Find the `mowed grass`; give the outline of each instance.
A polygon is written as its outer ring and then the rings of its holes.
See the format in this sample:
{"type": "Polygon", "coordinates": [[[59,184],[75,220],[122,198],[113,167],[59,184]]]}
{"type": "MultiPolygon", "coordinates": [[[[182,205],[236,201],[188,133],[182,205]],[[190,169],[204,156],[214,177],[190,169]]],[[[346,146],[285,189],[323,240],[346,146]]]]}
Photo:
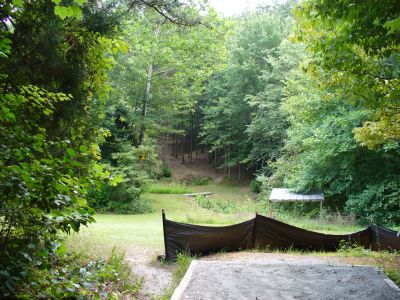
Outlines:
{"type": "MultiPolygon", "coordinates": [[[[129,215],[99,214],[95,216],[96,222],[82,228],[79,234],[73,234],[67,238],[68,247],[77,251],[82,251],[94,256],[103,256],[109,253],[114,246],[127,252],[141,250],[162,254],[164,248],[161,209],[165,208],[167,218],[174,221],[213,226],[222,226],[237,223],[252,218],[257,208],[256,195],[246,186],[224,182],[218,183],[211,183],[207,185],[186,187],[193,192],[214,192],[210,197],[216,201],[229,201],[241,207],[247,208],[232,214],[218,213],[199,207],[193,199],[180,194],[173,194],[168,189],[171,184],[173,190],[178,185],[165,182],[160,182],[153,185],[156,193],[144,192],[143,197],[149,201],[155,210],[154,213],[139,215],[129,215]],[[163,194],[158,192],[164,189],[169,193],[163,194]]],[[[340,234],[359,230],[363,228],[353,224],[338,224],[326,223],[322,220],[315,220],[285,216],[280,216],[278,219],[299,227],[326,233],[340,234]]],[[[176,189],[175,192],[183,192],[176,189]]]]}
{"type": "Polygon", "coordinates": [[[161,183],[151,184],[145,188],[145,192],[147,193],[156,194],[179,194],[192,193],[192,190],[188,187],[184,185],[174,183],[162,182],[161,183]]]}
{"type": "Polygon", "coordinates": [[[70,248],[78,251],[82,250],[94,255],[100,255],[104,253],[108,253],[111,248],[115,246],[120,249],[128,251],[132,248],[144,248],[151,249],[155,251],[163,249],[163,234],[161,208],[165,208],[169,213],[168,217],[182,219],[184,216],[184,212],[191,210],[191,204],[183,195],[174,195],[168,194],[164,195],[158,194],[146,194],[143,196],[147,198],[155,209],[154,213],[138,215],[129,215],[99,214],[95,215],[96,222],[88,225],[88,227],[83,227],[78,234],[73,234],[68,238],[67,243],[70,248]]]}
{"type": "MultiPolygon", "coordinates": [[[[146,192],[142,196],[150,202],[155,211],[154,213],[138,215],[129,215],[99,214],[95,215],[96,222],[88,225],[88,227],[82,227],[78,234],[71,234],[67,239],[67,244],[71,250],[79,251],[83,251],[87,254],[95,256],[103,256],[109,253],[114,246],[128,252],[132,250],[145,249],[154,252],[163,253],[163,234],[161,210],[165,209],[167,218],[176,221],[207,225],[221,226],[235,223],[239,220],[236,216],[217,213],[197,207],[192,199],[181,194],[172,194],[169,189],[165,195],[158,192],[163,189],[168,189],[168,183],[159,183],[160,188],[154,187],[158,193],[152,193],[146,192]]],[[[243,215],[239,219],[245,220],[248,215],[243,215]]],[[[199,187],[193,187],[194,191],[199,187]]],[[[226,191],[226,187],[221,188],[226,191]]],[[[214,186],[213,191],[217,190],[214,186]]],[[[237,192],[236,188],[233,193],[237,192]]]]}

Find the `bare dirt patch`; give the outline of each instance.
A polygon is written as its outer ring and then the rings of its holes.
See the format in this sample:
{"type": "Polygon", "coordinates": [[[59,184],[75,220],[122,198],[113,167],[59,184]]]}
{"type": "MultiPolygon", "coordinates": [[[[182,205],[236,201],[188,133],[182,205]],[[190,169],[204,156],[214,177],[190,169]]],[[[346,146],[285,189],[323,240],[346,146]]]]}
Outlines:
{"type": "Polygon", "coordinates": [[[139,297],[141,299],[152,299],[155,297],[163,295],[172,285],[172,280],[173,266],[169,265],[164,265],[156,261],[156,256],[161,253],[158,251],[153,251],[143,248],[128,248],[125,259],[129,262],[135,275],[141,277],[142,284],[139,297]]]}
{"type": "Polygon", "coordinates": [[[199,152],[192,154],[192,162],[185,154],[185,163],[182,163],[181,157],[175,158],[175,156],[171,155],[172,151],[172,147],[170,144],[169,147],[165,147],[162,151],[165,152],[159,157],[163,157],[166,165],[172,169],[172,175],[173,179],[179,181],[191,179],[197,177],[205,177],[210,178],[216,183],[221,182],[224,176],[223,172],[216,172],[212,166],[209,162],[208,154],[205,150],[204,153],[199,152]]]}

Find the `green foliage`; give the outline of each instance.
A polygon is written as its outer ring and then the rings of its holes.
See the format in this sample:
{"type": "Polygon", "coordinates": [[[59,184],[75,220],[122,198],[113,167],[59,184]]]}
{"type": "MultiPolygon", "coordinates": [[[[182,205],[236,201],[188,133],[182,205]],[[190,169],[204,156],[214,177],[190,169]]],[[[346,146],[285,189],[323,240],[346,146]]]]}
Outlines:
{"type": "Polygon", "coordinates": [[[125,147],[123,151],[115,153],[111,156],[116,161],[116,166],[112,168],[116,175],[121,175],[124,179],[122,185],[125,185],[128,193],[135,194],[140,194],[141,187],[149,183],[153,180],[156,179],[160,172],[160,167],[161,165],[154,147],[148,146],[140,146],[138,147],[125,147]]]}
{"type": "Polygon", "coordinates": [[[353,129],[370,116],[370,112],[353,105],[343,103],[340,99],[328,101],[323,101],[323,93],[316,82],[300,70],[294,72],[288,79],[286,90],[286,98],[282,105],[282,109],[287,115],[290,123],[285,144],[284,152],[275,164],[275,173],[270,179],[270,187],[285,185],[299,191],[308,191],[314,189],[323,189],[328,199],[327,204],[334,209],[343,209],[348,197],[360,200],[358,194],[371,199],[359,202],[360,207],[355,204],[356,200],[352,201],[351,207],[355,205],[359,208],[349,210],[364,220],[382,222],[382,220],[372,218],[372,210],[367,209],[372,202],[381,207],[380,214],[395,217],[391,212],[392,206],[384,205],[383,198],[373,197],[371,193],[364,193],[369,185],[385,187],[384,179],[397,178],[396,172],[399,162],[396,148],[386,151],[371,151],[360,146],[354,139],[353,129]]]}
{"type": "Polygon", "coordinates": [[[380,148],[396,143],[400,140],[400,120],[398,99],[400,91],[399,72],[398,12],[400,11],[400,3],[395,0],[387,0],[376,3],[369,1],[363,1],[354,6],[353,1],[347,0],[341,2],[317,0],[304,1],[295,11],[297,21],[296,38],[305,43],[309,50],[317,54],[320,60],[315,62],[309,70],[317,79],[322,71],[329,73],[320,83],[320,88],[330,91],[324,95],[326,99],[336,98],[340,95],[341,100],[351,103],[361,104],[361,108],[374,110],[368,119],[355,130],[355,140],[370,148],[380,148]]]}
{"type": "Polygon", "coordinates": [[[136,214],[152,212],[151,205],[145,199],[141,198],[141,194],[145,186],[148,185],[159,176],[160,168],[160,162],[153,147],[145,146],[134,147],[121,145],[121,152],[113,153],[112,157],[116,166],[111,167],[111,177],[108,183],[104,183],[97,189],[91,191],[89,201],[90,205],[100,211],[107,212],[113,212],[125,214],[136,214]],[[115,184],[110,183],[115,182],[115,184]]]}
{"type": "Polygon", "coordinates": [[[282,40],[281,44],[277,47],[273,49],[266,60],[269,64],[269,68],[263,71],[260,78],[265,85],[264,90],[255,95],[249,95],[246,99],[251,107],[257,110],[253,113],[251,122],[246,130],[252,143],[251,151],[248,158],[252,163],[261,166],[263,173],[271,173],[271,168],[270,164],[278,159],[281,154],[289,123],[287,112],[281,108],[282,103],[286,95],[286,83],[291,75],[304,61],[306,57],[303,45],[290,43],[288,40],[282,40]]]}
{"type": "Polygon", "coordinates": [[[7,285],[0,288],[1,294],[6,297],[16,297],[21,299],[44,298],[64,298],[87,297],[117,299],[123,294],[133,294],[137,293],[140,287],[140,281],[136,278],[132,280],[132,272],[130,267],[124,260],[124,255],[117,253],[114,248],[108,260],[99,259],[95,260],[81,256],[67,253],[64,244],[53,242],[51,252],[41,248],[41,256],[37,257],[30,257],[26,254],[26,258],[30,258],[29,262],[26,264],[24,272],[26,277],[13,288],[12,293],[8,290],[3,290],[13,279],[7,271],[4,271],[0,274],[2,281],[7,285]]]}
{"type": "Polygon", "coordinates": [[[169,166],[165,165],[163,166],[162,167],[161,172],[161,176],[167,178],[168,178],[172,177],[172,170],[169,166]]]}
{"type": "MultiPolygon", "coordinates": [[[[2,203],[1,209],[3,233],[8,235],[29,236],[34,232],[40,236],[40,231],[52,233],[58,229],[68,232],[72,229],[78,231],[80,223],[84,224],[94,220],[90,215],[92,213],[86,206],[85,194],[90,180],[95,175],[90,168],[91,155],[90,151],[80,151],[87,149],[83,145],[70,140],[52,139],[48,135],[46,129],[40,126],[42,120],[51,118],[54,113],[54,105],[59,102],[71,99],[66,95],[61,93],[55,94],[32,86],[21,88],[21,95],[4,94],[0,96],[1,106],[0,125],[3,143],[0,159],[5,165],[1,170],[0,176],[1,180],[0,193],[5,196],[2,203]],[[30,123],[26,124],[25,120],[29,118],[30,123]],[[85,174],[88,178],[78,177],[85,174]]],[[[72,134],[72,139],[77,138],[72,134]]]]}
{"type": "MultiPolygon", "coordinates": [[[[111,65],[109,48],[105,43],[108,38],[92,31],[86,19],[70,18],[67,22],[54,15],[54,3],[42,0],[37,1],[7,1],[2,17],[4,24],[0,30],[1,63],[0,74],[0,136],[1,142],[0,165],[0,194],[2,200],[0,206],[0,266],[7,278],[7,285],[2,286],[1,294],[14,294],[17,287],[28,283],[36,268],[46,269],[48,255],[52,253],[58,232],[78,231],[80,227],[94,221],[93,216],[94,210],[87,206],[87,190],[108,177],[110,173],[96,163],[100,156],[98,145],[104,138],[104,131],[98,126],[99,114],[107,70],[111,65]]],[[[99,8],[85,11],[85,16],[90,15],[94,21],[99,8]]],[[[114,29],[104,28],[104,34],[112,34],[114,29]]],[[[77,6],[86,1],[78,1],[77,6]]],[[[26,287],[33,290],[37,287],[26,287]]],[[[65,291],[55,290],[56,293],[65,291]]]]}
{"type": "Polygon", "coordinates": [[[361,193],[350,195],[349,199],[346,204],[349,211],[361,216],[365,216],[364,222],[374,222],[378,224],[400,224],[400,182],[399,177],[387,177],[380,181],[372,183],[365,188],[361,193]]]}
{"type": "Polygon", "coordinates": [[[177,115],[183,116],[194,110],[195,105],[204,88],[204,82],[214,69],[218,67],[223,56],[223,49],[222,44],[225,38],[225,29],[221,20],[213,12],[208,12],[204,17],[204,22],[211,25],[216,25],[212,29],[204,26],[184,27],[177,28],[175,24],[168,22],[164,22],[160,16],[151,11],[146,10],[144,14],[131,19],[124,24],[123,36],[125,41],[129,46],[129,51],[116,57],[119,63],[111,73],[111,83],[113,87],[108,105],[108,111],[114,120],[107,127],[116,125],[123,129],[126,133],[125,137],[135,146],[142,142],[139,137],[143,131],[149,138],[158,138],[161,133],[171,131],[178,121],[177,115]]]}
{"type": "Polygon", "coordinates": [[[20,94],[3,93],[0,97],[1,108],[0,115],[1,148],[0,161],[3,166],[0,170],[0,192],[2,199],[0,210],[0,234],[1,268],[5,273],[10,274],[5,293],[10,293],[21,280],[29,276],[28,266],[34,259],[38,263],[46,257],[56,233],[60,230],[68,233],[72,230],[77,232],[81,226],[93,222],[93,210],[86,206],[86,192],[92,181],[102,178],[104,174],[95,170],[93,163],[93,154],[85,141],[78,140],[72,129],[68,139],[51,136],[46,128],[41,127],[54,117],[55,106],[62,101],[70,101],[71,97],[62,93],[52,93],[34,86],[20,87],[20,94]]]}
{"type": "Polygon", "coordinates": [[[209,177],[205,176],[194,176],[193,178],[189,178],[186,180],[190,185],[199,186],[207,185],[213,180],[209,177]]]}
{"type": "Polygon", "coordinates": [[[112,212],[120,214],[140,214],[153,212],[154,210],[150,203],[141,195],[134,194],[130,194],[121,186],[117,186],[113,187],[104,183],[100,188],[90,191],[88,197],[88,201],[89,205],[95,209],[96,211],[105,213],[108,212],[112,212]]]}
{"type": "MultiPolygon", "coordinates": [[[[210,78],[206,93],[207,101],[202,103],[203,119],[202,129],[200,134],[203,143],[210,146],[210,151],[218,151],[224,162],[217,164],[221,167],[230,167],[242,163],[247,163],[251,165],[261,165],[272,156],[271,148],[280,146],[274,144],[281,134],[281,120],[277,121],[278,117],[271,119],[264,115],[255,103],[255,99],[266,87],[266,82],[262,77],[263,73],[266,77],[271,71],[271,60],[275,55],[276,49],[287,35],[290,23],[287,9],[279,8],[247,14],[238,20],[235,35],[227,46],[229,55],[227,68],[217,73],[210,78]],[[264,138],[260,134],[276,135],[275,141],[256,144],[264,138]],[[259,122],[270,122],[270,128],[263,128],[264,124],[258,125],[252,124],[256,114],[259,122]],[[273,126],[278,127],[274,132],[270,132],[273,126]],[[273,146],[265,147],[267,143],[273,146]]],[[[264,106],[264,112],[275,113],[272,108],[264,106]]],[[[278,80],[271,77],[271,82],[278,80]]]]}
{"type": "Polygon", "coordinates": [[[259,193],[261,192],[262,184],[259,180],[256,179],[258,178],[255,178],[251,180],[250,187],[251,191],[255,193],[259,193]]]}
{"type": "MultiPolygon", "coordinates": [[[[372,119],[376,119],[376,103],[384,98],[385,90],[377,87],[381,84],[368,76],[384,71],[390,77],[395,70],[384,63],[393,52],[390,46],[385,53],[382,49],[376,49],[376,53],[367,50],[371,45],[361,38],[367,31],[371,30],[370,42],[382,45],[387,42],[381,39],[384,30],[379,24],[370,24],[366,31],[358,31],[354,24],[347,23],[350,19],[357,24],[362,23],[367,19],[357,19],[355,11],[368,10],[368,14],[376,14],[377,21],[386,12],[369,10],[370,3],[350,8],[349,15],[345,9],[349,3],[334,4],[317,1],[305,1],[301,9],[297,8],[296,13],[297,28],[295,39],[304,42],[306,47],[317,55],[305,52],[304,47],[298,47],[295,53],[300,64],[293,64],[290,71],[284,76],[283,93],[279,110],[287,119],[289,125],[280,157],[271,164],[273,175],[269,177],[266,188],[285,186],[301,191],[309,191],[315,189],[322,189],[327,197],[327,205],[333,210],[346,208],[348,212],[355,213],[362,222],[377,222],[381,224],[393,224],[398,222],[398,208],[395,199],[397,195],[393,191],[393,183],[399,181],[398,167],[399,163],[397,142],[377,142],[380,138],[378,129],[374,138],[371,134],[361,145],[356,141],[361,141],[357,128],[366,124],[372,119]],[[383,147],[371,151],[362,145],[372,145],[373,139],[377,144],[384,143],[383,147]],[[371,69],[373,61],[379,65],[371,69]],[[331,10],[333,4],[337,9],[331,10]]],[[[291,52],[292,47],[281,52],[283,58],[291,52]]],[[[387,133],[393,131],[396,127],[389,126],[387,133]]],[[[266,169],[265,175],[271,175],[271,169],[266,169]]],[[[390,105],[390,96],[386,103],[390,105]]]]}
{"type": "Polygon", "coordinates": [[[229,214],[235,213],[238,210],[235,204],[230,202],[220,201],[213,200],[213,199],[206,196],[200,195],[199,195],[195,197],[195,201],[197,205],[203,208],[211,210],[215,212],[229,214]]]}

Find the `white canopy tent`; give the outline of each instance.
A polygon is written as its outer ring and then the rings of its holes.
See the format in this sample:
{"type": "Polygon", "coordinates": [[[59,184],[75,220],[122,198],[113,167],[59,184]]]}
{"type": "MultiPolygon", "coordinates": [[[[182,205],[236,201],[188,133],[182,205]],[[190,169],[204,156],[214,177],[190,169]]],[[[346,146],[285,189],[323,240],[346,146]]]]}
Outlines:
{"type": "Polygon", "coordinates": [[[269,200],[271,205],[270,206],[270,213],[272,217],[272,207],[273,203],[280,202],[319,202],[321,207],[322,207],[322,203],[324,200],[324,195],[322,191],[314,191],[306,193],[296,193],[292,192],[288,189],[284,188],[273,188],[270,195],[269,200]]]}

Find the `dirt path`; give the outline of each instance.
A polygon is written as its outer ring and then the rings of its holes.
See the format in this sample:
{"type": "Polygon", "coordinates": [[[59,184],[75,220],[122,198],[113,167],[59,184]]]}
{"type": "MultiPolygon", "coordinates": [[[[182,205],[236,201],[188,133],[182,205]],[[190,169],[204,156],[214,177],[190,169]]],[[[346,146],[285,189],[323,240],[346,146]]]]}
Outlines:
{"type": "Polygon", "coordinates": [[[138,248],[130,247],[125,254],[125,259],[132,267],[133,274],[140,277],[141,277],[142,283],[139,299],[152,299],[155,297],[163,295],[172,285],[172,280],[173,266],[169,265],[164,265],[157,261],[157,255],[163,253],[158,250],[152,250],[144,248],[138,248]]]}
{"type": "Polygon", "coordinates": [[[206,177],[211,178],[214,182],[218,183],[222,180],[224,176],[223,172],[216,172],[209,163],[208,158],[208,154],[205,150],[204,153],[200,153],[200,150],[197,154],[193,153],[191,162],[185,154],[185,163],[182,163],[181,157],[176,158],[171,155],[172,151],[170,145],[169,149],[164,149],[161,151],[165,152],[159,156],[164,158],[165,164],[172,169],[172,173],[173,179],[178,181],[190,179],[196,177],[206,177]]]}

